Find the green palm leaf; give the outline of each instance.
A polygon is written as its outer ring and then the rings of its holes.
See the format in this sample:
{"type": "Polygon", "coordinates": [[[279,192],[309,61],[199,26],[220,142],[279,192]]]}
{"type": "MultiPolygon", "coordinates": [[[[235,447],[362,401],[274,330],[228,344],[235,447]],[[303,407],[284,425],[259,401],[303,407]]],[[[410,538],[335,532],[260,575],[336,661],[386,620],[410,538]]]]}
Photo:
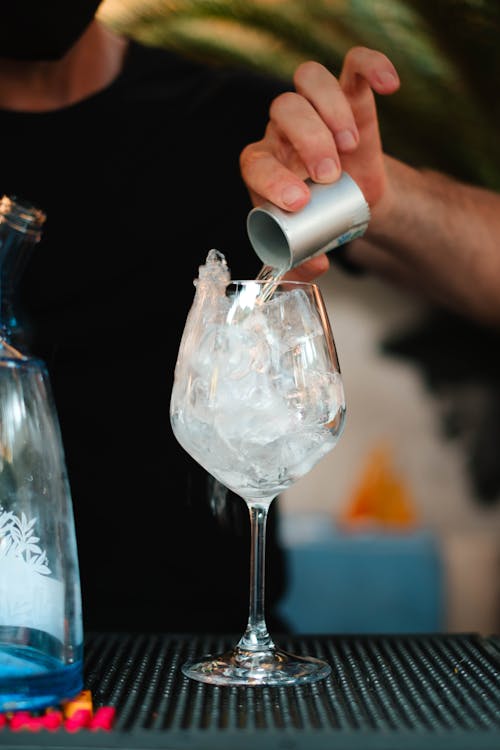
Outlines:
{"type": "Polygon", "coordinates": [[[316,59],[338,75],[345,51],[355,44],[380,49],[391,58],[400,73],[402,88],[395,96],[377,99],[386,151],[412,163],[445,170],[461,178],[500,189],[500,150],[497,134],[500,123],[500,99],[496,93],[500,82],[500,3],[496,0],[228,0],[106,0],[100,10],[101,18],[115,29],[147,43],[168,47],[215,65],[233,64],[275,74],[290,80],[297,63],[307,59],[316,59]]]}

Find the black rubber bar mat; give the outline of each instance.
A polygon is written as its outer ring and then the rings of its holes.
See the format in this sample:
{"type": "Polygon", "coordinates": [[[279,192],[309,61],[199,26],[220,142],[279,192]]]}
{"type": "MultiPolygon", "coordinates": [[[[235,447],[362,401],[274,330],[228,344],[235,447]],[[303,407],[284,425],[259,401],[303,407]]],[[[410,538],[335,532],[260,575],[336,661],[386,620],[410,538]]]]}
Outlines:
{"type": "Polygon", "coordinates": [[[464,634],[361,636],[302,636],[275,638],[276,643],[290,651],[326,659],[332,666],[332,676],[318,683],[297,687],[214,687],[184,678],[179,668],[188,657],[227,650],[238,638],[181,635],[89,634],[86,640],[86,687],[92,691],[94,706],[114,706],[117,716],[112,731],[66,731],[14,732],[0,729],[0,747],[96,749],[120,748],[124,750],[156,748],[167,750],[376,750],[500,750],[500,639],[464,634]]]}

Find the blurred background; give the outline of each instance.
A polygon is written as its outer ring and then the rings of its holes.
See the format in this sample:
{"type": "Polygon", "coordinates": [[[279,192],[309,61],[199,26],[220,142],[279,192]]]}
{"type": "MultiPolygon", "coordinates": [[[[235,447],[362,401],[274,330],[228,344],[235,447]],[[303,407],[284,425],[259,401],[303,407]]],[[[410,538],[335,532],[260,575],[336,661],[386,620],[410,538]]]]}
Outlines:
{"type": "MultiPolygon", "coordinates": [[[[346,391],[347,419],[344,434],[336,449],[280,499],[283,535],[291,579],[282,611],[297,632],[414,632],[425,631],[500,633],[500,334],[437,308],[370,276],[349,273],[335,265],[320,281],[334,329],[346,391]]],[[[500,186],[500,97],[500,5],[497,0],[286,0],[177,0],[105,0],[98,13],[109,26],[147,43],[168,47],[215,65],[245,66],[289,78],[300,61],[314,58],[338,74],[345,51],[355,44],[381,49],[396,65],[403,85],[395,96],[377,100],[385,151],[414,165],[441,169],[458,178],[498,190],[500,186]]]]}

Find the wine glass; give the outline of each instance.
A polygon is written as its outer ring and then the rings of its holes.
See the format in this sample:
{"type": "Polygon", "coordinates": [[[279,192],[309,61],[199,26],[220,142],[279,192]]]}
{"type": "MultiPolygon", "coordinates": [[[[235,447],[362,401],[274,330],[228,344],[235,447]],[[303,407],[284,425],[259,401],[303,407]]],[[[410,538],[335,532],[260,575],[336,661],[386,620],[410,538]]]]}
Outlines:
{"type": "Polygon", "coordinates": [[[213,270],[197,280],[195,298],[188,315],[179,350],[171,398],[170,417],[175,436],[184,449],[215,478],[242,498],[248,506],[251,526],[251,560],[249,616],[246,630],[233,650],[221,655],[209,655],[183,665],[183,673],[191,678],[216,685],[291,685],[314,682],[327,676],[331,671],[329,665],[319,659],[290,654],[276,647],[267,629],[264,610],[266,521],[269,507],[274,498],[311,470],[314,465],[334,447],[342,431],[345,412],[344,393],[332,331],[320,289],[315,283],[255,280],[229,281],[213,262],[213,270]]]}

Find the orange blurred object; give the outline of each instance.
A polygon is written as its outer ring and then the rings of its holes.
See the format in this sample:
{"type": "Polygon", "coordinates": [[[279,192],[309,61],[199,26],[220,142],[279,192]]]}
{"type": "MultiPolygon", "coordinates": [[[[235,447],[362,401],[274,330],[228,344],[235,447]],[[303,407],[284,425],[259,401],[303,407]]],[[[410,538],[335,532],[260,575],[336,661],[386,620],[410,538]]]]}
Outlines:
{"type": "Polygon", "coordinates": [[[417,515],[414,502],[410,490],[402,478],[394,469],[392,451],[386,444],[375,448],[369,456],[360,480],[344,511],[340,515],[338,522],[339,526],[346,530],[353,531],[363,531],[369,528],[388,530],[411,530],[417,525],[417,515]]]}
{"type": "Polygon", "coordinates": [[[81,692],[71,699],[70,699],[62,703],[63,714],[65,719],[70,719],[76,712],[81,711],[89,712],[91,718],[93,714],[93,704],[91,692],[90,690],[82,690],[81,692]]]}

